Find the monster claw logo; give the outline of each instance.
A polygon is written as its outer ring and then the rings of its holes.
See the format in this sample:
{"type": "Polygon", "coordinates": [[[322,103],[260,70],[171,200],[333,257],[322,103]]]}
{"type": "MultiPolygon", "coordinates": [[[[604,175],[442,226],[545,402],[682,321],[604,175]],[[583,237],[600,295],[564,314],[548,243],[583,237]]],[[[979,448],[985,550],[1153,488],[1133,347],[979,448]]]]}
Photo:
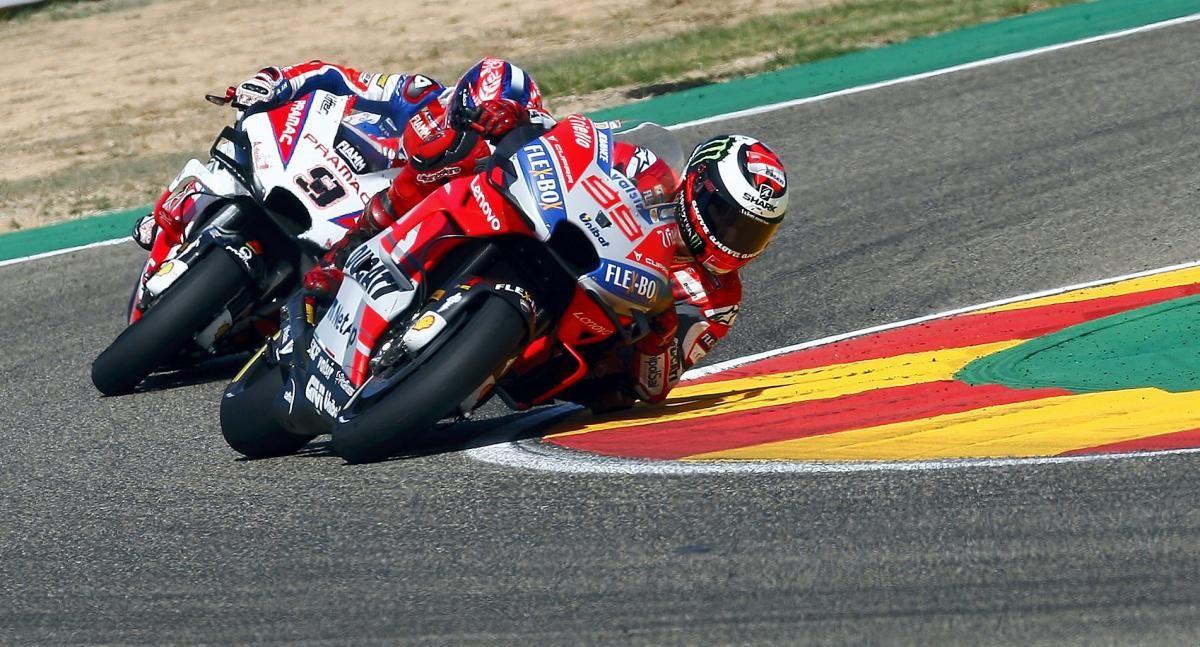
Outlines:
{"type": "Polygon", "coordinates": [[[727,137],[720,139],[712,140],[699,147],[694,151],[688,164],[689,166],[704,161],[711,161],[715,162],[724,158],[733,146],[733,137],[727,137]]]}

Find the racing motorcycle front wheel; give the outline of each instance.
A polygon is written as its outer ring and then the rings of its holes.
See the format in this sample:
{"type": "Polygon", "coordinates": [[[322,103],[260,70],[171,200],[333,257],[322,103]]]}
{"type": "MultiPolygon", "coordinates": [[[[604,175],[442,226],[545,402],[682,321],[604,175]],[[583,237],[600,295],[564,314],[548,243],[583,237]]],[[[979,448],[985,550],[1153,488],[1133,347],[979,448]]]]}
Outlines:
{"type": "Polygon", "coordinates": [[[336,453],[350,463],[374,462],[388,458],[422,436],[440,420],[450,414],[520,349],[528,329],[525,318],[511,305],[498,297],[488,297],[457,331],[430,356],[421,358],[422,366],[381,398],[361,408],[353,404],[339,415],[332,432],[333,446],[336,453]]]}
{"type": "Polygon", "coordinates": [[[281,456],[293,453],[308,443],[316,435],[299,435],[286,430],[276,419],[272,412],[273,402],[283,388],[283,376],[278,366],[268,362],[264,346],[245,366],[233,380],[222,398],[219,415],[223,437],[231,448],[251,459],[281,456]]]}
{"type": "Polygon", "coordinates": [[[203,329],[250,283],[250,279],[237,261],[223,251],[213,250],[182,275],[139,320],[125,329],[93,362],[91,374],[93,383],[101,393],[112,396],[129,393],[152,372],[170,360],[203,329]]]}

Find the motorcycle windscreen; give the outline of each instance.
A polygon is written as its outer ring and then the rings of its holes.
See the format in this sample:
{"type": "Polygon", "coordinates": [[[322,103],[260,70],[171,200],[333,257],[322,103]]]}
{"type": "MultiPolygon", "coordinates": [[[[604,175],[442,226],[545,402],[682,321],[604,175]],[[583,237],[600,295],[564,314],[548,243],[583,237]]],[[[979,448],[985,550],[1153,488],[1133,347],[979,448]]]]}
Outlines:
{"type": "Polygon", "coordinates": [[[628,143],[646,149],[652,153],[655,159],[660,160],[667,166],[676,179],[682,178],[686,167],[687,156],[679,142],[673,133],[659,125],[651,122],[644,122],[632,128],[618,132],[613,136],[616,141],[628,143]]]}

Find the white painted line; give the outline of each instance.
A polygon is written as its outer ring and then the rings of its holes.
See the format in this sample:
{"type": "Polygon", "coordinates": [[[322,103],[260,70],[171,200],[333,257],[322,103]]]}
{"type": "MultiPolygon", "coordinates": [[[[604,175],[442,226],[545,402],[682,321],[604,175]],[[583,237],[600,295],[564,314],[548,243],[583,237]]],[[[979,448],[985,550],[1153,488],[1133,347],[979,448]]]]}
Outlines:
{"type": "Polygon", "coordinates": [[[767,113],[787,108],[935,77],[1031,57],[1088,44],[1105,41],[1200,20],[1200,13],[1110,33],[1008,54],[954,66],[841,90],[806,98],[786,101],[708,117],[669,126],[672,130],[767,113]]]}
{"type": "MultiPolygon", "coordinates": [[[[1005,55],[904,77],[846,89],[820,95],[727,113],[673,125],[667,128],[673,130],[771,112],[786,108],[921,80],[962,71],[1029,57],[1078,46],[1122,37],[1200,20],[1200,13],[1102,35],[1005,55]]],[[[77,247],[4,261],[0,262],[0,266],[8,265],[120,242],[121,238],[77,247]]]]}
{"type": "Polygon", "coordinates": [[[124,242],[133,242],[129,236],[123,236],[123,237],[101,241],[79,246],[50,251],[33,255],[0,261],[0,267],[61,255],[92,248],[114,245],[124,242]]]}
{"type": "Polygon", "coordinates": [[[1014,467],[1020,466],[1066,464],[1199,453],[1200,449],[1187,449],[1061,457],[872,462],[840,462],[836,463],[791,461],[707,461],[699,462],[625,459],[585,453],[530,441],[520,441],[515,443],[488,446],[470,450],[466,453],[474,459],[506,467],[531,469],[548,472],[582,474],[663,475],[769,474],[791,473],[814,474],[878,472],[906,472],[974,468],[1014,467]]]}
{"type": "MultiPolygon", "coordinates": [[[[1199,452],[1193,449],[1063,457],[1054,457],[895,462],[716,461],[697,462],[633,459],[600,456],[553,446],[536,439],[512,441],[528,429],[581,408],[575,405],[559,405],[528,414],[493,432],[485,441],[491,440],[495,443],[468,450],[465,454],[477,460],[509,467],[558,472],[619,474],[683,474],[799,472],[806,473],[832,473],[874,471],[902,471],[1080,462],[1199,452]]],[[[715,373],[763,359],[880,332],[1004,305],[1200,266],[1198,261],[1175,265],[997,300],[894,323],[871,327],[729,360],[687,372],[681,377],[684,381],[715,373]]]]}
{"type": "Polygon", "coordinates": [[[773,356],[828,344],[852,338],[980,310],[1007,305],[1013,303],[1056,295],[1077,290],[1101,286],[1200,266],[1200,261],[1189,262],[1110,278],[1106,278],[1059,288],[1055,288],[980,304],[960,308],[894,323],[880,325],[853,332],[836,335],[812,341],[797,344],[739,358],[728,360],[708,366],[688,371],[681,376],[682,380],[693,379],[773,356]]]}

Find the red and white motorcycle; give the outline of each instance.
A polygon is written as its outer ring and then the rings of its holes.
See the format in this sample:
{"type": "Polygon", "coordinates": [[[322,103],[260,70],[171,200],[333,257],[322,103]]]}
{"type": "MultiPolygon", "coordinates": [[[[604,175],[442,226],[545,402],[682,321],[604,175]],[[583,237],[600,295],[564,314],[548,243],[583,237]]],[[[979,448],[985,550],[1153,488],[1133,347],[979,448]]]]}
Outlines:
{"type": "Polygon", "coordinates": [[[152,372],[169,364],[188,365],[215,354],[252,348],[275,330],[278,308],[323,251],[343,236],[372,194],[386,188],[396,173],[385,150],[375,145],[353,124],[368,115],[352,112],[350,99],[320,91],[270,110],[243,113],[234,126],[224,128],[211,148],[209,162],[188,161],[142,225],[153,228],[151,251],[134,289],[128,313],[129,326],[97,357],[92,366],[92,382],[105,395],[128,393],[152,372]]]}
{"type": "Polygon", "coordinates": [[[280,330],[249,362],[226,389],[220,411],[221,428],[229,445],[246,456],[259,457],[292,453],[318,435],[331,432],[335,451],[349,462],[374,461],[393,455],[427,434],[443,418],[466,415],[495,393],[517,410],[547,401],[584,379],[592,360],[604,357],[618,344],[631,344],[649,331],[649,317],[672,305],[668,270],[678,242],[672,204],[648,204],[633,182],[612,167],[614,138],[620,137],[647,148],[680,172],[684,153],[669,132],[650,124],[617,136],[612,126],[572,114],[546,133],[522,128],[502,140],[485,171],[449,182],[382,233],[353,250],[344,268],[345,279],[332,302],[318,303],[300,290],[282,310],[280,330]]]}

